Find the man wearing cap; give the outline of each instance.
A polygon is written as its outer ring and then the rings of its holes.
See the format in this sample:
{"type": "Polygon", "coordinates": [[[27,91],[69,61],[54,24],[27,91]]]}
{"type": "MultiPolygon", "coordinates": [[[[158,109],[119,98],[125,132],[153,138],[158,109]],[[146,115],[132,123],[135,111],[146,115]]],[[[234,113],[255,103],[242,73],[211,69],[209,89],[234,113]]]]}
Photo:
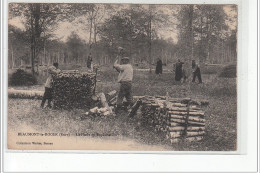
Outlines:
{"type": "Polygon", "coordinates": [[[54,65],[52,67],[51,65],[48,69],[48,75],[49,75],[46,81],[45,86],[45,90],[43,98],[41,104],[41,108],[43,108],[46,101],[47,99],[48,101],[48,107],[51,108],[51,104],[53,93],[52,85],[53,79],[53,75],[55,75],[61,72],[60,68],[59,70],[58,68],[58,64],[57,62],[52,64],[54,65]]]}
{"type": "Polygon", "coordinates": [[[133,68],[131,64],[129,63],[129,59],[128,57],[124,57],[122,58],[121,59],[121,66],[118,62],[118,59],[116,60],[114,64],[114,68],[119,72],[118,81],[119,84],[120,82],[120,89],[118,94],[117,103],[116,112],[120,109],[122,109],[122,104],[124,96],[125,97],[127,101],[127,105],[132,105],[132,88],[133,72],[133,68]]]}

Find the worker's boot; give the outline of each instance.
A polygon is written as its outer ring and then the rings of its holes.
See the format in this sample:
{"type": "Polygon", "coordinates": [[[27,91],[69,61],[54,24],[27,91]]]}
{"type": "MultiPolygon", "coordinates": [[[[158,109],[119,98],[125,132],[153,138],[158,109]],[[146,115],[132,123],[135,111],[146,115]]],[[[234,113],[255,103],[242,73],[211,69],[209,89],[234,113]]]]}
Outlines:
{"type": "Polygon", "coordinates": [[[50,108],[52,108],[51,103],[50,99],[49,101],[48,99],[48,106],[47,104],[48,108],[52,109],[50,108]]]}
{"type": "Polygon", "coordinates": [[[40,103],[42,104],[40,106],[43,110],[44,106],[46,100],[44,100],[40,103]]]}

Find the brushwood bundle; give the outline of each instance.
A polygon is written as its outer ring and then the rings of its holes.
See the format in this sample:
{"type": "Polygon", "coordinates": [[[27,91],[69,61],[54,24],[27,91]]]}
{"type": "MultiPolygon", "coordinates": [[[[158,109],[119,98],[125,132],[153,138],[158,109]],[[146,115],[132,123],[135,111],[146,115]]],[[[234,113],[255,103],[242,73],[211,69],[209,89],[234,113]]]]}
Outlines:
{"type": "Polygon", "coordinates": [[[81,73],[77,71],[64,71],[60,73],[53,77],[53,104],[54,108],[72,109],[73,108],[87,108],[91,107],[93,103],[92,101],[92,97],[94,93],[94,91],[96,76],[94,73],[81,73]]]}

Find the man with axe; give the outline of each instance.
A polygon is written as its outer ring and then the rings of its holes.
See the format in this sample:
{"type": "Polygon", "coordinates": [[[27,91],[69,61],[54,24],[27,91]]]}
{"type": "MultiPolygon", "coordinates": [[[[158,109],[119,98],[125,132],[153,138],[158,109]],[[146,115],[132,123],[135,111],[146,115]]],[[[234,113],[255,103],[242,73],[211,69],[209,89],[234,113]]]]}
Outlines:
{"type": "MultiPolygon", "coordinates": [[[[133,72],[133,68],[131,64],[130,63],[129,57],[124,57],[120,58],[118,55],[117,59],[114,64],[113,68],[115,68],[119,73],[118,79],[118,83],[120,83],[120,87],[117,99],[117,105],[115,111],[115,113],[118,113],[119,110],[122,109],[123,105],[123,99],[126,98],[127,102],[127,106],[132,105],[132,88],[133,72]],[[121,58],[121,64],[119,61],[121,58]]],[[[122,46],[118,48],[119,52],[119,55],[121,55],[123,50],[122,46]]]]}

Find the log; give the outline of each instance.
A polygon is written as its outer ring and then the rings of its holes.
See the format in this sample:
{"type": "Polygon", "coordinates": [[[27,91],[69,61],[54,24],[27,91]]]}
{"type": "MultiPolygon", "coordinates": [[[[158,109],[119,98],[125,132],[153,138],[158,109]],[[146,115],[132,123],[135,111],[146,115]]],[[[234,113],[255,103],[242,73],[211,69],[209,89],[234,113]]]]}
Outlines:
{"type": "MultiPolygon", "coordinates": [[[[174,115],[187,115],[187,112],[173,111],[169,111],[170,116],[171,114],[174,115]]],[[[189,112],[189,115],[192,116],[192,115],[195,116],[204,116],[204,112],[200,111],[201,112],[196,111],[198,112],[189,112]]]]}
{"type": "MultiPolygon", "coordinates": [[[[188,119],[190,121],[201,122],[205,123],[205,119],[196,117],[193,117],[189,116],[188,119]]],[[[169,118],[172,119],[176,119],[185,120],[186,117],[178,115],[169,115],[169,118]]]]}
{"type": "MultiPolygon", "coordinates": [[[[184,136],[186,137],[201,136],[205,134],[205,132],[203,131],[191,132],[187,131],[187,134],[184,136]]],[[[181,131],[177,132],[171,132],[167,135],[171,138],[176,138],[180,137],[184,135],[184,131],[181,131]]]]}
{"type": "Polygon", "coordinates": [[[182,107],[186,107],[186,104],[178,103],[171,103],[171,106],[182,107]]]}
{"type": "Polygon", "coordinates": [[[117,98],[115,96],[113,99],[112,97],[109,101],[109,102],[113,102],[116,101],[117,98]]]}
{"type": "Polygon", "coordinates": [[[132,107],[128,115],[128,116],[133,117],[135,115],[136,115],[137,110],[138,110],[142,103],[142,101],[141,100],[137,100],[133,106],[132,107]]]}
{"type": "MultiPolygon", "coordinates": [[[[184,126],[177,126],[173,127],[168,127],[168,129],[166,129],[170,132],[178,131],[182,131],[186,129],[185,128],[184,126]]],[[[198,127],[188,126],[187,129],[189,131],[196,131],[205,130],[205,127],[198,127]]]]}
{"type": "Polygon", "coordinates": [[[108,110],[111,115],[112,113],[112,111],[108,104],[104,93],[99,93],[98,95],[100,99],[101,105],[104,107],[102,108],[106,108],[107,112],[108,110]]]}
{"type": "Polygon", "coordinates": [[[8,89],[8,97],[10,98],[14,98],[29,99],[42,99],[43,95],[44,95],[44,91],[27,90],[22,90],[8,89]]]}
{"type": "MultiPolygon", "coordinates": [[[[178,104],[181,105],[182,103],[182,106],[186,106],[187,103],[190,102],[190,104],[201,105],[208,105],[209,103],[209,101],[204,99],[199,99],[183,98],[169,98],[169,102],[173,103],[177,103],[178,106],[178,104]]],[[[159,100],[164,100],[165,102],[166,98],[165,96],[155,96],[155,98],[159,100]]]]}
{"type": "MultiPolygon", "coordinates": [[[[174,111],[183,112],[187,112],[187,108],[185,107],[171,107],[167,109],[170,111],[174,111]]],[[[189,111],[192,112],[197,112],[202,110],[199,108],[193,108],[191,106],[189,111]]]]}
{"type": "Polygon", "coordinates": [[[116,98],[117,92],[118,91],[115,90],[111,91],[108,93],[106,95],[107,100],[109,100],[109,101],[116,98]]]}
{"type": "Polygon", "coordinates": [[[170,125],[169,123],[167,124],[169,128],[172,127],[183,127],[183,124],[182,123],[170,122],[170,125]]]}
{"type": "MultiPolygon", "coordinates": [[[[176,125],[171,123],[176,123],[185,124],[185,120],[171,119],[169,123],[170,126],[173,127],[175,127],[173,126],[176,125]]],[[[194,122],[192,121],[188,121],[188,125],[191,124],[189,125],[200,126],[205,126],[205,123],[194,122]]]]}
{"type": "Polygon", "coordinates": [[[197,136],[193,137],[188,137],[184,140],[188,141],[186,142],[199,141],[203,139],[203,136],[197,136]]]}

